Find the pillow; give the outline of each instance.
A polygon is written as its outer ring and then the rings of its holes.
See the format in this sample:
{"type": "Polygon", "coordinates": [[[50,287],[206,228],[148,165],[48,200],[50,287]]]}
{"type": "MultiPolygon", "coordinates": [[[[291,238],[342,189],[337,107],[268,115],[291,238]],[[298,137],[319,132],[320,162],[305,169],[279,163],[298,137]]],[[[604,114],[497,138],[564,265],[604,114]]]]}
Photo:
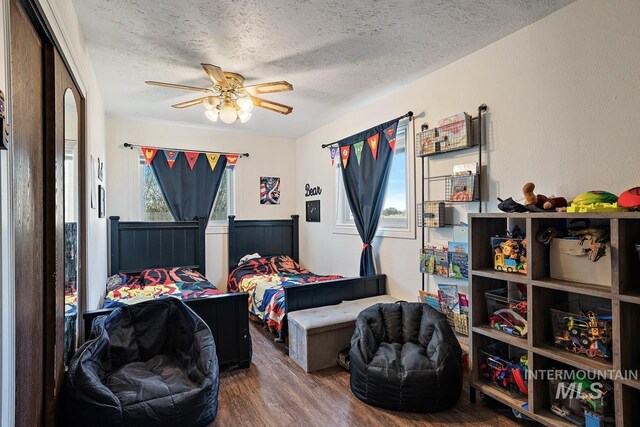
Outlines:
{"type": "Polygon", "coordinates": [[[254,253],[252,254],[248,254],[242,257],[238,263],[238,265],[240,265],[252,259],[261,258],[261,255],[258,253],[254,253]]]}
{"type": "Polygon", "coordinates": [[[106,285],[106,289],[107,293],[115,290],[119,287],[125,285],[130,286],[138,284],[139,276],[134,276],[128,275],[121,273],[110,276],[107,278],[106,285]]]}
{"type": "Polygon", "coordinates": [[[143,286],[160,285],[164,285],[178,283],[190,283],[207,282],[207,279],[203,275],[198,272],[188,268],[178,267],[172,268],[164,268],[148,269],[141,272],[140,276],[140,280],[143,286]]]}

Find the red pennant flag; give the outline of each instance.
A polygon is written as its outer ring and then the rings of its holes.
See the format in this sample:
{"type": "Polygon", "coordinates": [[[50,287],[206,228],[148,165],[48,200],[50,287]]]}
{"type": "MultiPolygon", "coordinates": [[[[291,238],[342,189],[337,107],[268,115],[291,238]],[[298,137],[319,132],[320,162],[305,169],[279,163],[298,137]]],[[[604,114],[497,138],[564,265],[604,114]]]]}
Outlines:
{"type": "Polygon", "coordinates": [[[169,166],[171,170],[177,158],[178,154],[178,152],[176,151],[167,151],[165,150],[164,152],[167,162],[169,165],[169,166]]]}
{"type": "Polygon", "coordinates": [[[340,152],[342,160],[343,168],[344,169],[346,169],[350,153],[351,147],[347,145],[340,148],[340,152]]]}
{"type": "Polygon", "coordinates": [[[368,138],[367,137],[367,142],[371,150],[374,160],[377,160],[377,151],[379,140],[379,133],[378,133],[374,135],[368,138]]]}
{"type": "Polygon", "coordinates": [[[193,170],[193,169],[198,158],[200,153],[196,152],[184,152],[186,158],[191,170],[193,170]]]}
{"type": "Polygon", "coordinates": [[[393,152],[394,150],[395,152],[396,135],[397,121],[395,124],[391,126],[384,130],[385,138],[389,144],[393,152]]]}
{"type": "Polygon", "coordinates": [[[238,160],[238,155],[231,155],[227,154],[226,157],[227,161],[227,165],[230,169],[234,169],[235,166],[238,160]]]}
{"type": "Polygon", "coordinates": [[[151,163],[156,154],[157,150],[158,149],[152,148],[143,147],[141,148],[143,155],[143,156],[147,165],[151,165],[151,163]]]}

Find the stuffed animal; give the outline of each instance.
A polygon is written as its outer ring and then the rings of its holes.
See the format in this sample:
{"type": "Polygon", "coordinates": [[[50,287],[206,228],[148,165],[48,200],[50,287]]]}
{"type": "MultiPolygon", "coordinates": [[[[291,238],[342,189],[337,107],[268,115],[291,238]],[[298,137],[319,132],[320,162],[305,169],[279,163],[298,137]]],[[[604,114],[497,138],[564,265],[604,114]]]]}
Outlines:
{"type": "Polygon", "coordinates": [[[568,206],[567,200],[563,197],[547,197],[541,194],[536,195],[534,192],[536,186],[530,182],[525,184],[523,188],[523,192],[525,199],[527,205],[532,205],[545,210],[550,211],[554,211],[558,209],[565,208],[568,206]]]}

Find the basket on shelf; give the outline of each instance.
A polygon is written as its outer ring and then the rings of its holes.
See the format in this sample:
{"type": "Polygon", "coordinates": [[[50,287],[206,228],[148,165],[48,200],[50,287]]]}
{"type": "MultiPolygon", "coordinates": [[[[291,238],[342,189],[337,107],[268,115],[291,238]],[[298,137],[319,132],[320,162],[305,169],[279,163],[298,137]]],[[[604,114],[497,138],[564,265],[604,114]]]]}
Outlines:
{"type": "Polygon", "coordinates": [[[495,342],[479,350],[479,369],[481,378],[500,390],[513,397],[525,398],[528,394],[528,384],[527,380],[528,372],[528,360],[525,352],[515,347],[511,347],[503,343],[495,342]]]}

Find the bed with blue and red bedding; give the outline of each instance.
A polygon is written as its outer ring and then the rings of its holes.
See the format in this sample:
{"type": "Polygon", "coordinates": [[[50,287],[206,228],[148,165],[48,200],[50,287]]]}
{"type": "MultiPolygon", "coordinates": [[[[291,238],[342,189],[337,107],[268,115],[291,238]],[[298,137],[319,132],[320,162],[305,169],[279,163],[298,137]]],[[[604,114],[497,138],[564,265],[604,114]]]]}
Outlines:
{"type": "Polygon", "coordinates": [[[255,257],[241,263],[230,273],[228,281],[228,292],[247,292],[249,296],[249,311],[254,319],[259,319],[267,328],[281,339],[285,328],[284,322],[286,313],[285,288],[293,286],[312,284],[341,279],[340,275],[318,275],[314,274],[288,256],[255,257]]]}
{"type": "Polygon", "coordinates": [[[172,222],[121,222],[118,217],[110,217],[110,258],[109,266],[110,276],[107,281],[105,293],[100,309],[85,311],[82,315],[85,340],[89,338],[93,320],[100,316],[107,315],[120,306],[158,298],[179,298],[205,322],[214,336],[220,369],[247,368],[251,361],[251,341],[247,308],[248,295],[242,292],[231,294],[222,292],[206,278],[205,239],[207,220],[172,222]]]}
{"type": "Polygon", "coordinates": [[[299,263],[299,234],[298,215],[292,215],[290,219],[236,220],[235,216],[229,216],[228,235],[228,267],[229,275],[227,287],[229,292],[247,292],[249,296],[248,307],[250,318],[257,320],[277,334],[277,341],[286,338],[287,323],[286,314],[294,311],[338,304],[344,301],[353,300],[386,294],[386,276],[381,274],[367,277],[354,277],[346,278],[336,275],[318,275],[312,273],[299,263]]]}

